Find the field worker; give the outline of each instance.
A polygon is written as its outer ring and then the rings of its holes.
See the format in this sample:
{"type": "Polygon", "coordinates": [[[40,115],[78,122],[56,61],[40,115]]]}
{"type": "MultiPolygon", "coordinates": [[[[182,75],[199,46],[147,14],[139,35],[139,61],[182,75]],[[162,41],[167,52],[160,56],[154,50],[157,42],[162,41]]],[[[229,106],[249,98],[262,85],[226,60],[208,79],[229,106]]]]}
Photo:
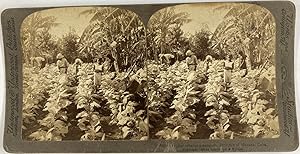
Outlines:
{"type": "Polygon", "coordinates": [[[247,56],[241,51],[239,53],[241,61],[240,62],[239,69],[240,67],[241,72],[241,76],[244,77],[246,76],[248,72],[247,68],[246,61],[247,56]]]}
{"type": "Polygon", "coordinates": [[[118,73],[119,71],[118,60],[119,60],[117,52],[117,47],[118,43],[115,41],[113,41],[110,45],[110,46],[112,49],[111,54],[114,60],[113,59],[113,64],[116,72],[118,73]]]}
{"type": "Polygon", "coordinates": [[[60,53],[59,53],[56,58],[57,58],[57,66],[61,74],[66,74],[67,72],[67,68],[68,70],[69,63],[64,56],[60,53]]]}
{"type": "Polygon", "coordinates": [[[175,55],[175,59],[178,61],[182,61],[184,57],[184,54],[180,49],[177,48],[173,49],[172,53],[173,52],[175,55]]]}
{"type": "Polygon", "coordinates": [[[174,64],[175,62],[175,56],[172,54],[159,54],[160,62],[163,64],[165,64],[169,66],[170,65],[174,64]]]}
{"type": "Polygon", "coordinates": [[[79,71],[79,70],[83,63],[81,59],[77,58],[76,58],[74,63],[75,71],[75,75],[77,75],[79,71]]]}
{"type": "Polygon", "coordinates": [[[44,67],[45,67],[45,59],[42,57],[35,57],[35,60],[38,68],[40,69],[44,67]]]}
{"type": "Polygon", "coordinates": [[[37,68],[40,69],[44,67],[45,67],[45,59],[41,57],[31,57],[30,60],[30,64],[31,62],[32,66],[37,68]]]}
{"type": "Polygon", "coordinates": [[[205,71],[206,72],[208,72],[208,70],[211,64],[213,59],[211,55],[207,55],[204,61],[205,71]]]}
{"type": "Polygon", "coordinates": [[[224,81],[226,84],[230,84],[231,80],[231,75],[233,68],[234,63],[232,61],[232,55],[228,55],[227,57],[226,55],[226,61],[224,63],[224,81]]]}
{"type": "Polygon", "coordinates": [[[96,89],[98,89],[100,85],[101,81],[101,76],[104,71],[104,64],[105,63],[101,64],[102,63],[102,59],[98,58],[100,59],[97,59],[97,61],[94,65],[94,85],[96,89]]]}
{"type": "Polygon", "coordinates": [[[189,70],[192,71],[196,71],[197,63],[197,58],[191,50],[188,50],[186,53],[187,58],[186,56],[186,62],[189,70]]]}

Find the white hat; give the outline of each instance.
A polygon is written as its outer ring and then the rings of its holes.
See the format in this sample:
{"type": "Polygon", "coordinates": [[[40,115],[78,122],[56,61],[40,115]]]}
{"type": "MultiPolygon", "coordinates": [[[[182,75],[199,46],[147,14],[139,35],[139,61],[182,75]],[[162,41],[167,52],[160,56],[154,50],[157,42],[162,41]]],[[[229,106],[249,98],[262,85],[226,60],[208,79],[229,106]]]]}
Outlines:
{"type": "Polygon", "coordinates": [[[186,56],[192,56],[194,53],[190,50],[189,49],[186,53],[186,56]]]}
{"type": "Polygon", "coordinates": [[[211,55],[207,55],[205,59],[205,61],[212,61],[212,59],[213,59],[211,55]]]}
{"type": "Polygon", "coordinates": [[[81,59],[77,58],[75,60],[75,64],[77,64],[81,65],[83,63],[81,59]]]}
{"type": "Polygon", "coordinates": [[[61,59],[65,57],[60,53],[59,53],[56,58],[59,59],[61,59]]]}

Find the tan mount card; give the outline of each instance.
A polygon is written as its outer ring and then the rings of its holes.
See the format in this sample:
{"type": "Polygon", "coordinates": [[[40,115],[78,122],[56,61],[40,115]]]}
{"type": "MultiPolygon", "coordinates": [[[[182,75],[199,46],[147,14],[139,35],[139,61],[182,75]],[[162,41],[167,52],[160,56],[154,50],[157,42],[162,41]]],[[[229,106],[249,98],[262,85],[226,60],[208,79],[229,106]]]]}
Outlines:
{"type": "Polygon", "coordinates": [[[86,6],[46,8],[25,8],[7,9],[2,14],[2,23],[4,40],[6,76],[6,113],[4,147],[8,152],[209,152],[252,151],[292,151],[298,147],[298,137],[295,106],[293,61],[294,45],[295,8],[291,2],[278,1],[274,2],[269,2],[168,4],[150,5],[100,6],[86,6]]]}

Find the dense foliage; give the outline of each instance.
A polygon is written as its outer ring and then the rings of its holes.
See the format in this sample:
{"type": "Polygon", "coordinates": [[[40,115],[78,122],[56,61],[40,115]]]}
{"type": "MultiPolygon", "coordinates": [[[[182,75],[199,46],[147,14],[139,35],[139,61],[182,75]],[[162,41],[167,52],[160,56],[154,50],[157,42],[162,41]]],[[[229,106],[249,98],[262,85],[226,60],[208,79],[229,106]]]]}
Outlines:
{"type": "Polygon", "coordinates": [[[250,71],[246,77],[242,77],[238,68],[233,73],[231,85],[226,85],[223,81],[223,61],[216,60],[211,64],[207,74],[200,68],[203,68],[203,62],[199,61],[198,70],[192,73],[187,71],[185,62],[177,63],[168,68],[154,64],[149,65],[149,101],[150,127],[154,128],[149,130],[152,138],[176,139],[205,138],[216,139],[227,139],[253,137],[278,137],[279,133],[278,122],[278,117],[276,113],[275,92],[274,84],[265,83],[275,77],[274,66],[264,71],[258,70],[250,71]]]}
{"type": "Polygon", "coordinates": [[[109,7],[96,7],[85,10],[81,15],[92,17],[80,37],[72,28],[58,39],[51,35],[50,28],[57,26],[56,19],[52,16],[45,17],[38,13],[31,14],[22,24],[23,68],[23,138],[31,140],[48,141],[73,140],[117,140],[126,139],[130,140],[165,139],[227,139],[257,137],[262,138],[274,138],[279,136],[278,117],[277,113],[274,58],[275,48],[274,43],[275,33],[272,15],[266,10],[254,5],[243,4],[224,6],[228,11],[223,20],[213,33],[205,26],[194,34],[186,35],[181,26],[192,21],[188,13],[184,12],[178,12],[174,6],[160,10],[151,17],[146,29],[137,15],[133,12],[124,9],[109,7]],[[234,68],[231,73],[231,79],[230,83],[224,83],[224,59],[229,55],[233,55],[234,68]],[[66,74],[59,71],[56,63],[58,53],[62,53],[70,64],[66,74]],[[197,58],[197,65],[196,70],[191,71],[187,65],[186,56],[187,50],[192,50],[197,58]],[[174,64],[166,63],[159,61],[159,55],[174,55],[174,64]],[[46,65],[42,67],[36,66],[30,60],[35,57],[44,57],[46,65]],[[108,70],[99,72],[95,71],[95,65],[104,62],[110,66],[108,70]],[[77,71],[75,62],[76,58],[82,59],[82,63],[77,71]],[[243,56],[247,57],[244,69],[240,66],[243,56]],[[205,59],[207,55],[211,56],[211,63],[205,59]],[[101,84],[97,85],[95,80],[100,80],[101,84]]]}
{"type": "MultiPolygon", "coordinates": [[[[141,95],[140,94],[132,93],[126,89],[126,82],[121,82],[126,74],[121,74],[113,80],[110,77],[112,73],[104,74],[102,78],[102,84],[100,88],[96,88],[93,83],[94,78],[93,63],[87,63],[82,66],[78,76],[71,74],[64,74],[60,75],[55,65],[49,65],[39,71],[35,71],[31,68],[24,68],[24,93],[23,120],[23,137],[35,140],[61,140],[65,139],[80,140],[130,139],[141,140],[147,139],[148,127],[146,115],[145,100],[145,94],[141,95]],[[34,71],[30,75],[28,71],[34,71]]],[[[145,93],[143,88],[140,93],[145,93]]]]}

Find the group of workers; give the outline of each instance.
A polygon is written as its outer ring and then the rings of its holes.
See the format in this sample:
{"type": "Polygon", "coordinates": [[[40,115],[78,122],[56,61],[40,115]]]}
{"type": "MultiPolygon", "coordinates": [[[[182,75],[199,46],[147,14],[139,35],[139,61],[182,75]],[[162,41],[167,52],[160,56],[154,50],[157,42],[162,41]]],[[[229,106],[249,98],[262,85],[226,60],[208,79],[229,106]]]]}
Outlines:
{"type": "MultiPolygon", "coordinates": [[[[116,72],[113,61],[111,58],[107,57],[105,58],[96,58],[94,61],[94,82],[95,86],[99,86],[101,81],[101,77],[104,73],[105,72],[111,72],[115,73],[116,76],[116,72]]],[[[70,65],[67,59],[60,53],[59,53],[56,58],[57,60],[56,64],[61,74],[67,74],[68,72],[68,68],[71,67],[73,68],[69,70],[71,70],[73,74],[78,75],[78,73],[82,64],[83,64],[82,60],[78,58],[74,61],[73,65],[70,65]]],[[[230,83],[231,77],[231,73],[234,67],[234,63],[232,60],[232,55],[227,55],[225,60],[224,63],[224,82],[226,83],[230,83]]],[[[196,71],[198,63],[198,60],[196,56],[191,50],[187,50],[186,55],[185,61],[188,69],[190,71],[196,71]]],[[[178,59],[175,55],[171,53],[166,53],[168,54],[159,54],[159,59],[161,63],[169,66],[174,64],[178,59]]],[[[41,57],[33,57],[35,58],[31,58],[32,64],[40,69],[44,67],[45,63],[45,59],[41,57]]],[[[242,76],[244,76],[247,74],[246,60],[246,56],[244,54],[240,53],[238,54],[241,56],[241,60],[240,69],[245,71],[244,72],[242,76]]],[[[213,59],[211,55],[207,55],[205,58],[204,63],[204,71],[207,73],[211,64],[212,64],[213,59]]]]}
{"type": "MultiPolygon", "coordinates": [[[[228,84],[229,83],[231,82],[231,75],[232,71],[234,68],[234,62],[232,61],[233,57],[231,54],[230,54],[225,57],[224,66],[224,74],[223,78],[224,82],[228,84]]],[[[189,71],[196,71],[198,63],[198,60],[196,56],[191,50],[187,50],[186,55],[185,53],[186,57],[185,61],[189,71]]],[[[170,53],[166,53],[168,54],[159,54],[160,62],[163,64],[169,65],[173,65],[175,63],[176,59],[174,55],[170,53]]],[[[241,52],[239,53],[240,57],[240,62],[239,67],[242,72],[242,74],[241,76],[243,77],[247,75],[246,56],[246,55],[241,52]]],[[[212,64],[213,58],[211,55],[207,55],[205,58],[204,63],[204,71],[207,73],[211,64],[212,64]]]]}

